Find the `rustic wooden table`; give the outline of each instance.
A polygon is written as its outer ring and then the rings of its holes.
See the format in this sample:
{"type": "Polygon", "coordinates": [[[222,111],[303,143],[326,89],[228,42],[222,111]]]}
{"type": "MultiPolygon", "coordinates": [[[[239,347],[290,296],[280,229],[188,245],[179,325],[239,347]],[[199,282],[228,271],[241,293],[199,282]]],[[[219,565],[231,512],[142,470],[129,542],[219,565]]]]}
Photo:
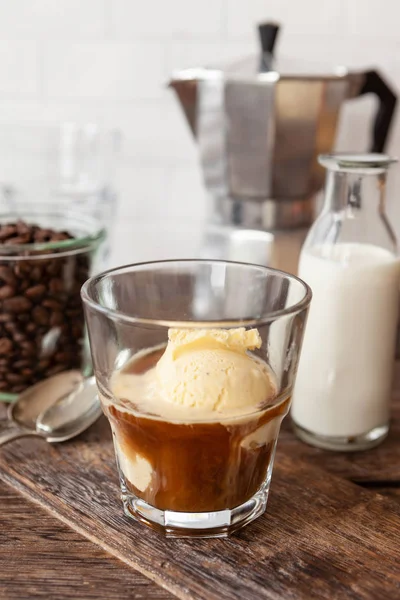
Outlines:
{"type": "Polygon", "coordinates": [[[171,600],[173,596],[141,574],[125,565],[47,512],[22,496],[8,485],[0,481],[1,524],[0,535],[0,598],[6,600],[35,598],[62,599],[97,599],[118,600],[122,598],[129,598],[155,600],[171,600]]]}
{"type": "Polygon", "coordinates": [[[400,366],[397,372],[393,405],[393,420],[389,438],[377,449],[365,453],[339,454],[322,451],[302,444],[292,435],[288,419],[280,439],[268,513],[229,541],[215,540],[192,542],[163,539],[139,525],[124,521],[118,499],[107,423],[103,420],[80,440],[48,448],[43,442],[31,439],[11,444],[0,450],[0,491],[1,505],[0,552],[0,599],[48,598],[53,600],[74,598],[123,599],[225,599],[257,600],[264,597],[273,600],[346,599],[397,600],[400,596],[400,366]],[[79,479],[77,474],[84,464],[91,464],[90,470],[79,479]]]}

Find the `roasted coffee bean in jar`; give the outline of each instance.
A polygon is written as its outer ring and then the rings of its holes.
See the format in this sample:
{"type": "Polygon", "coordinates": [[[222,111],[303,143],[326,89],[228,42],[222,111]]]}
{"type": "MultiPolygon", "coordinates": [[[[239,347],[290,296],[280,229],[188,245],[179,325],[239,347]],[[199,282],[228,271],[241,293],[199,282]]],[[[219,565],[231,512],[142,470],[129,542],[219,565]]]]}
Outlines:
{"type": "Polygon", "coordinates": [[[44,226],[34,221],[9,219],[0,223],[0,399],[20,392],[47,377],[69,369],[81,369],[87,373],[90,367],[86,348],[84,316],[80,296],[80,288],[92,272],[93,257],[100,243],[102,234],[86,235],[80,230],[77,235],[71,230],[44,226]]]}

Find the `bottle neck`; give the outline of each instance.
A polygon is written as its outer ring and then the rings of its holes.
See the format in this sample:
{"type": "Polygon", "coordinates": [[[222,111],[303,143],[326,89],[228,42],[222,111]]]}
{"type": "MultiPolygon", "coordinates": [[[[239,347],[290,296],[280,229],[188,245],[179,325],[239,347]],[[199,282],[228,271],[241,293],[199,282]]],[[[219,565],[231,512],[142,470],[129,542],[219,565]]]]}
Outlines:
{"type": "Polygon", "coordinates": [[[381,214],[385,214],[385,202],[386,180],[387,172],[383,171],[377,174],[353,173],[341,171],[328,170],[326,178],[326,183],[325,202],[324,209],[330,211],[338,212],[347,208],[370,213],[381,214]]]}

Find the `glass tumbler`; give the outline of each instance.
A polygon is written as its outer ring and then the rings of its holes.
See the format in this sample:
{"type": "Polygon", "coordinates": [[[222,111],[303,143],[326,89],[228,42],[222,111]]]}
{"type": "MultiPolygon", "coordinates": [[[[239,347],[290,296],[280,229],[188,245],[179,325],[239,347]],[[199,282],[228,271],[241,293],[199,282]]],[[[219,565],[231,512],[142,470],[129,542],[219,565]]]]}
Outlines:
{"type": "MultiPolygon", "coordinates": [[[[280,424],[289,408],[311,293],[307,285],[294,276],[265,267],[241,263],[200,260],[180,260],[137,264],[111,270],[90,279],[83,285],[82,294],[95,374],[104,411],[111,423],[125,514],[171,537],[225,537],[265,512],[280,424]],[[238,415],[218,413],[200,417],[197,413],[168,411],[173,398],[165,397],[167,412],[159,413],[148,405],[142,383],[152,378],[172,330],[178,330],[181,335],[204,335],[204,330],[225,334],[235,328],[257,329],[261,340],[259,348],[252,353],[253,360],[262,362],[274,380],[274,394],[264,402],[252,404],[238,415]],[[124,373],[135,383],[134,399],[115,387],[115,380],[124,373]]],[[[219,376],[212,359],[207,368],[199,362],[194,365],[201,382],[210,375],[211,387],[208,394],[212,396],[214,379],[219,376]]],[[[242,401],[241,395],[249,393],[238,384],[235,395],[242,401]]],[[[177,390],[185,383],[177,380],[177,390]]],[[[204,395],[204,389],[199,388],[199,395],[204,395]]]]}

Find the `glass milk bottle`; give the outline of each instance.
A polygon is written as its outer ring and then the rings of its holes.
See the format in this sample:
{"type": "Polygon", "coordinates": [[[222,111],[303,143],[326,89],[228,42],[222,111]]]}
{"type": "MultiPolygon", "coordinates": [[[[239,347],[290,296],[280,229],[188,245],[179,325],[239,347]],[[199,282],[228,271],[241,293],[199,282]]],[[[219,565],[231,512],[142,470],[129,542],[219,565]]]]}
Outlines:
{"type": "Polygon", "coordinates": [[[395,160],[380,154],[336,154],[320,156],[319,161],[327,170],[324,208],[310,230],[301,252],[298,275],[311,286],[313,294],[293,397],[291,414],[295,433],[303,440],[316,446],[333,450],[363,450],[379,444],[388,433],[390,404],[399,300],[400,264],[396,237],[385,214],[385,187],[388,168],[395,160]]]}

